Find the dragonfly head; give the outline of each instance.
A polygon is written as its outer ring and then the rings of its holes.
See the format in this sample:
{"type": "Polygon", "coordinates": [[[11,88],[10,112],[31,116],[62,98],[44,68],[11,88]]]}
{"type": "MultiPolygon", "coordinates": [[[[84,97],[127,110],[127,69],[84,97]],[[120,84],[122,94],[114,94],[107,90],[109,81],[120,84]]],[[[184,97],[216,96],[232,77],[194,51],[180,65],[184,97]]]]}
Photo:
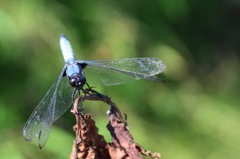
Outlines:
{"type": "Polygon", "coordinates": [[[86,79],[83,75],[79,74],[73,74],[69,79],[69,81],[70,85],[78,90],[82,89],[82,88],[86,82],[86,79]]]}

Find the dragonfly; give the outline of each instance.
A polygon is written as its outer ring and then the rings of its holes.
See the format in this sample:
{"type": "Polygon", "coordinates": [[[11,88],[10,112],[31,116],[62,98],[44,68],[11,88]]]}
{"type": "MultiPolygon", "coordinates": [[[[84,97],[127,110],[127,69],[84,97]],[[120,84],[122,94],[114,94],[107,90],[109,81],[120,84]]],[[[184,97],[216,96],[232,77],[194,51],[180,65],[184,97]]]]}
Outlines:
{"type": "Polygon", "coordinates": [[[140,79],[145,79],[153,81],[162,81],[156,75],[166,70],[166,65],[160,60],[156,58],[130,58],[114,60],[98,60],[94,61],[82,60],[78,60],[76,59],[70,43],[65,35],[60,35],[60,46],[65,63],[63,68],[55,83],[50,87],[46,94],[37,106],[27,121],[23,129],[23,136],[26,141],[38,140],[38,144],[41,149],[44,148],[50,134],[51,129],[52,125],[72,104],[73,98],[76,91],[84,91],[84,86],[90,87],[89,86],[86,78],[87,72],[95,75],[99,78],[103,85],[109,86],[122,84],[128,82],[140,79]]]}

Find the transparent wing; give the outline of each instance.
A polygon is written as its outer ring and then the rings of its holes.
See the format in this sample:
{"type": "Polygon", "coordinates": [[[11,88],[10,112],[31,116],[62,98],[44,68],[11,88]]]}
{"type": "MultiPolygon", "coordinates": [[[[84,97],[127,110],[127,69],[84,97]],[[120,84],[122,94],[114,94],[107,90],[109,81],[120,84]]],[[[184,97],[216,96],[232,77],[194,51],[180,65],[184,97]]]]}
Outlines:
{"type": "Polygon", "coordinates": [[[68,109],[72,102],[72,90],[73,90],[69,85],[67,78],[63,77],[62,77],[64,73],[66,67],[65,65],[56,82],[52,85],[44,97],[33,112],[23,128],[23,135],[25,140],[30,141],[35,139],[38,138],[39,145],[40,149],[44,147],[46,143],[50,133],[51,127],[54,121],[55,121],[68,109]]]}
{"type": "Polygon", "coordinates": [[[84,68],[84,73],[87,77],[88,75],[92,76],[93,74],[97,74],[104,85],[116,85],[120,84],[139,79],[146,79],[156,81],[160,81],[159,77],[154,76],[166,70],[166,66],[165,65],[161,60],[154,58],[126,58],[128,59],[123,59],[107,61],[78,61],[78,63],[82,64],[87,66],[84,68]]]}

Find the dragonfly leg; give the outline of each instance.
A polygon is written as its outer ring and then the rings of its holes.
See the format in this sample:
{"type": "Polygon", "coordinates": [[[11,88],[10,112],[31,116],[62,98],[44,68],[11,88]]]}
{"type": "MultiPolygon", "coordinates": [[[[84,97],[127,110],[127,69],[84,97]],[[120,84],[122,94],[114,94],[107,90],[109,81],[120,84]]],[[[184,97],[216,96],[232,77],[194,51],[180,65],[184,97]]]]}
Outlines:
{"type": "Polygon", "coordinates": [[[75,87],[72,93],[72,102],[74,105],[74,99],[76,92],[76,90],[75,87]]]}
{"type": "Polygon", "coordinates": [[[94,90],[93,87],[89,87],[91,86],[87,83],[86,82],[87,88],[88,86],[87,90],[94,94],[100,94],[100,93],[94,90]]]}
{"type": "Polygon", "coordinates": [[[74,105],[74,99],[75,101],[74,97],[75,99],[76,92],[78,92],[78,96],[80,96],[80,91],[75,88],[74,89],[72,95],[72,101],[74,105]]]}
{"type": "MultiPolygon", "coordinates": [[[[74,103],[74,98],[76,94],[77,91],[78,95],[79,97],[80,95],[80,91],[75,88],[74,89],[72,95],[73,105],[74,103]]],[[[84,110],[84,106],[82,105],[82,101],[78,100],[80,101],[78,104],[78,111],[83,111],[84,110]]],[[[86,93],[84,89],[82,89],[82,90],[85,96],[86,93]]]]}

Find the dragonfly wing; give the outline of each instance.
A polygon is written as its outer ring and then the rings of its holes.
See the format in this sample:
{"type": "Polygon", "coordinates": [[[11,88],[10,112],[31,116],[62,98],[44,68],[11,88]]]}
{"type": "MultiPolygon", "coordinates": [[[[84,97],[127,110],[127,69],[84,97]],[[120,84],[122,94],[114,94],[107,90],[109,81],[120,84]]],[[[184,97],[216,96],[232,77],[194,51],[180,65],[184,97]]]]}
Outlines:
{"type": "Polygon", "coordinates": [[[53,122],[58,118],[68,109],[70,105],[72,100],[71,96],[72,88],[68,86],[68,87],[64,85],[68,85],[67,80],[66,78],[62,78],[66,68],[66,66],[65,65],[56,82],[52,85],[44,97],[33,112],[32,114],[26,123],[23,130],[23,135],[25,140],[29,141],[33,140],[37,138],[39,140],[39,144],[40,148],[43,148],[46,143],[50,133],[51,127],[53,122]],[[64,91],[62,90],[65,89],[64,91]]]}
{"type": "Polygon", "coordinates": [[[86,65],[84,69],[84,73],[87,74],[90,72],[98,75],[101,81],[104,85],[116,85],[120,84],[139,79],[146,79],[156,81],[160,80],[159,78],[154,75],[156,75],[164,71],[165,71],[166,67],[164,63],[160,60],[155,58],[126,58],[128,59],[124,59],[105,61],[77,61],[81,64],[86,65]]]}
{"type": "Polygon", "coordinates": [[[57,94],[53,96],[52,102],[52,106],[49,107],[47,112],[44,117],[38,140],[39,140],[39,147],[42,148],[44,147],[47,141],[50,134],[51,127],[54,121],[55,122],[63,113],[67,112],[66,111],[70,106],[72,102],[72,94],[73,88],[70,86],[67,78],[62,78],[62,79],[59,84],[56,91],[54,91],[58,93],[57,94]],[[52,116],[53,118],[50,119],[48,118],[52,116]],[[56,106],[53,106],[54,105],[56,106]]]}
{"type": "Polygon", "coordinates": [[[41,129],[45,114],[47,113],[49,105],[50,102],[51,104],[51,101],[54,91],[56,87],[56,83],[52,85],[42,100],[38,105],[31,115],[27,122],[26,123],[23,130],[23,134],[24,138],[26,141],[30,141],[35,139],[39,137],[39,132],[40,134],[41,129]]]}

